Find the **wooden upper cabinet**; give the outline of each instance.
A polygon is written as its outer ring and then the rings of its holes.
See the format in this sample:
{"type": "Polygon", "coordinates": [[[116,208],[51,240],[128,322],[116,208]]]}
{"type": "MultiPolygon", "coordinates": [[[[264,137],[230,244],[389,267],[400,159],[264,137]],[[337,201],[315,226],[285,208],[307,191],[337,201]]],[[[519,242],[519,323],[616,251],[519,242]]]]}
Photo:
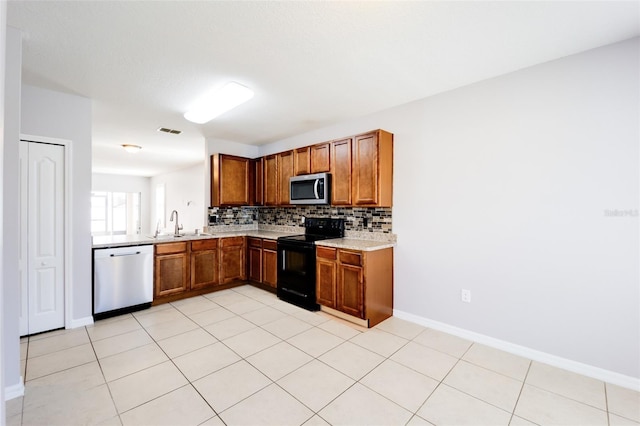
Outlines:
{"type": "Polygon", "coordinates": [[[352,187],[351,180],[352,164],[351,160],[352,150],[352,139],[348,138],[331,142],[331,185],[332,189],[331,196],[331,205],[351,205],[351,195],[352,187]]]}
{"type": "Polygon", "coordinates": [[[278,188],[277,160],[278,156],[274,154],[265,157],[263,167],[264,171],[263,176],[263,204],[269,206],[274,206],[278,204],[277,188],[278,188]]]}
{"type": "Polygon", "coordinates": [[[310,173],[315,173],[330,172],[330,158],[331,144],[329,142],[310,146],[310,173]]]}
{"type": "Polygon", "coordinates": [[[294,174],[295,176],[308,174],[311,173],[310,162],[310,147],[297,148],[299,149],[294,150],[294,174]]]}
{"type": "Polygon", "coordinates": [[[241,206],[250,204],[250,187],[249,180],[251,160],[247,158],[240,157],[222,154],[215,154],[211,156],[211,206],[241,206]]]}
{"type": "Polygon", "coordinates": [[[264,188],[263,181],[264,177],[263,174],[264,162],[264,158],[258,158],[252,160],[250,177],[251,205],[260,206],[264,204],[264,188]]]}
{"type": "Polygon", "coordinates": [[[393,135],[382,130],[355,136],[352,145],[352,205],[367,206],[392,207],[393,153],[393,135]]]}
{"type": "Polygon", "coordinates": [[[277,197],[277,205],[289,205],[290,201],[290,179],[293,175],[294,169],[294,155],[292,150],[290,151],[286,151],[278,154],[277,167],[278,182],[277,197]]]}

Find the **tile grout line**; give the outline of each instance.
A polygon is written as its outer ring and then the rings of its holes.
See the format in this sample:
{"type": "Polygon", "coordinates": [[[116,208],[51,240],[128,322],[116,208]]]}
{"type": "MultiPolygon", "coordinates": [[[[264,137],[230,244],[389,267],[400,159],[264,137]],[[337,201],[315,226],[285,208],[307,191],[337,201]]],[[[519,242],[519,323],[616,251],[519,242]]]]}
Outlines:
{"type": "MultiPolygon", "coordinates": [[[[211,409],[215,415],[213,418],[218,417],[226,426],[226,422],[224,422],[217,411],[210,404],[198,390],[193,384],[193,383],[182,371],[175,363],[173,359],[166,352],[158,342],[138,320],[137,317],[136,319],[142,328],[157,346],[161,350],[176,369],[185,379],[187,381],[187,385],[181,386],[166,393],[158,396],[148,401],[146,401],[136,407],[132,407],[129,411],[128,409],[127,412],[137,408],[157,399],[167,395],[185,386],[191,386],[194,390],[211,409]]],[[[175,309],[180,312],[183,316],[187,317],[190,321],[194,322],[198,327],[202,329],[209,334],[207,331],[194,321],[181,311],[170,303],[169,303],[173,309],[175,309]]],[[[216,337],[217,342],[216,343],[220,342],[216,337]]],[[[167,338],[175,337],[176,336],[171,336],[167,338]]],[[[212,418],[205,420],[206,422],[212,418]]],[[[183,332],[179,334],[184,334],[183,332]]],[[[148,368],[155,367],[153,366],[148,368]]],[[[163,340],[165,339],[160,339],[163,340]]],[[[206,345],[209,346],[211,345],[206,345]]],[[[190,353],[192,352],[187,352],[190,353]]],[[[131,373],[134,374],[136,373],[131,373]]]]}
{"type": "MultiPolygon", "coordinates": [[[[526,381],[532,365],[532,361],[530,360],[529,359],[529,364],[527,368],[527,370],[524,377],[522,381],[522,385],[520,389],[519,393],[513,408],[509,422],[510,425],[515,415],[515,412],[518,406],[518,404],[522,395],[526,381]]],[[[528,419],[524,419],[533,423],[536,423],[528,419]]]]}
{"type": "Polygon", "coordinates": [[[114,408],[116,412],[116,415],[122,425],[122,420],[117,406],[114,399],[112,392],[107,380],[101,363],[99,359],[92,340],[85,325],[84,329],[91,344],[92,349],[96,358],[96,363],[97,363],[108,391],[114,408]]]}

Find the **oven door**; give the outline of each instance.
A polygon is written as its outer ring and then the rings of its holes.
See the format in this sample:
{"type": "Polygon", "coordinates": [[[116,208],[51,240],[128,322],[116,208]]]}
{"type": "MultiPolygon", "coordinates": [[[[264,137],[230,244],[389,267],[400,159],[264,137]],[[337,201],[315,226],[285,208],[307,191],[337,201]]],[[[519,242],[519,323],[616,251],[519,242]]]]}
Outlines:
{"type": "Polygon", "coordinates": [[[306,309],[315,310],[320,309],[316,302],[315,281],[315,269],[316,265],[315,246],[311,244],[302,244],[291,242],[282,241],[278,240],[278,271],[277,294],[280,299],[290,302],[306,309]]]}

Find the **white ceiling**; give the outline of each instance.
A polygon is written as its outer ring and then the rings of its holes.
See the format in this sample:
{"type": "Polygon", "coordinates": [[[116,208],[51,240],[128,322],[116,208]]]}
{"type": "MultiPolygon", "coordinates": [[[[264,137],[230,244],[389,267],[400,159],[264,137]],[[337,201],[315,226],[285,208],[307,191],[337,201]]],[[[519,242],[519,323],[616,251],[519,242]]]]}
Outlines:
{"type": "Polygon", "coordinates": [[[93,100],[93,172],[149,176],[189,166],[204,160],[204,138],[261,145],[351,118],[361,116],[529,66],[640,35],[640,6],[638,1],[497,1],[348,2],[202,1],[8,1],[8,24],[23,30],[23,83],[88,97],[93,100]],[[234,80],[255,90],[254,99],[204,125],[192,124],[181,115],[202,92],[234,80]],[[127,154],[119,145],[125,143],[139,144],[144,148],[137,155],[127,154]],[[156,132],[160,126],[184,131],[178,136],[156,132]]]}

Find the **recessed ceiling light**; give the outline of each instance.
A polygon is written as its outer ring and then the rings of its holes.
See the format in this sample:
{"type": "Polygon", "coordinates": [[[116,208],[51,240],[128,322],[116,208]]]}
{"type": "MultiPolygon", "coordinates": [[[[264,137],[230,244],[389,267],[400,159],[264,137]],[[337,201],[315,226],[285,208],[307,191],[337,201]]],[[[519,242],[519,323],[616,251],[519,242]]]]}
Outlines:
{"type": "Polygon", "coordinates": [[[140,149],[141,151],[142,147],[137,145],[129,144],[123,144],[121,145],[127,152],[132,153],[137,153],[140,149]]]}
{"type": "Polygon", "coordinates": [[[188,120],[200,124],[205,123],[247,101],[253,97],[253,91],[246,87],[235,82],[231,82],[218,89],[212,91],[196,101],[189,110],[183,116],[188,120]]]}

